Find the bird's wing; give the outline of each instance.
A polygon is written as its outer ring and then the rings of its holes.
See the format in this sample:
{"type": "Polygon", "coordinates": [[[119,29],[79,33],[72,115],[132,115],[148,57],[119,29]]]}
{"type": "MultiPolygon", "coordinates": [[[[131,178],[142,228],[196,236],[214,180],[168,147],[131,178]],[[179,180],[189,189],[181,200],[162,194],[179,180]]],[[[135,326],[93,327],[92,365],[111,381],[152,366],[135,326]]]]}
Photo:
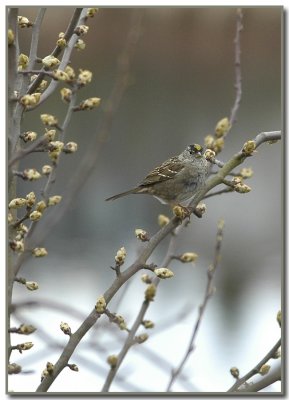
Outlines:
{"type": "Polygon", "coordinates": [[[156,183],[165,181],[174,178],[184,167],[183,163],[176,157],[174,157],[164,162],[161,166],[157,167],[150,172],[144,179],[140,184],[139,186],[143,186],[152,185],[156,183]]]}

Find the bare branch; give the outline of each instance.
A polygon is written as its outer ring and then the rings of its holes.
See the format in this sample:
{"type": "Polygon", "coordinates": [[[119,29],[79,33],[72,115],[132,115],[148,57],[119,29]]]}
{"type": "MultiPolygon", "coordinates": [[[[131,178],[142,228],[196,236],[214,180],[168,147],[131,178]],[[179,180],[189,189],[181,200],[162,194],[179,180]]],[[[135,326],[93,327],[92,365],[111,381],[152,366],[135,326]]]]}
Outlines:
{"type": "Polygon", "coordinates": [[[270,373],[269,373],[259,381],[248,385],[244,388],[238,390],[238,393],[250,393],[259,392],[259,391],[264,389],[276,382],[281,381],[281,366],[270,373]]]}
{"type": "Polygon", "coordinates": [[[250,378],[259,373],[261,367],[269,361],[274,356],[281,345],[281,337],[273,347],[257,365],[251,370],[241,378],[236,380],[235,384],[226,392],[238,392],[241,386],[250,379],[250,378]]]}
{"type": "Polygon", "coordinates": [[[213,263],[208,269],[207,274],[207,283],[204,298],[202,303],[199,308],[199,314],[196,322],[194,326],[190,341],[187,350],[182,359],[179,365],[176,369],[171,372],[171,377],[166,391],[169,392],[173,384],[180,374],[186,362],[190,356],[195,347],[195,341],[208,301],[214,293],[213,279],[220,260],[221,242],[222,244],[223,237],[224,221],[219,221],[217,234],[215,251],[213,263]]]}

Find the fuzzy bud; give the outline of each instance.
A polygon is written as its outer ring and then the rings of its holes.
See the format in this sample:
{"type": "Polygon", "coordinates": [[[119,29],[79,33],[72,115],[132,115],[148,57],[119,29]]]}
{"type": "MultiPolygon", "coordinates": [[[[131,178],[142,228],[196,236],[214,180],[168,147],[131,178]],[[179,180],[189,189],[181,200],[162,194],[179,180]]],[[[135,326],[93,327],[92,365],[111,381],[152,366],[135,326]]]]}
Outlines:
{"type": "Polygon", "coordinates": [[[117,252],[115,258],[116,264],[120,266],[121,265],[123,265],[126,257],[126,251],[124,247],[121,247],[117,252]]]}
{"type": "Polygon", "coordinates": [[[63,332],[65,334],[70,336],[71,334],[71,330],[70,326],[66,323],[65,322],[61,322],[60,327],[60,328],[63,332]]]}
{"type": "Polygon", "coordinates": [[[64,153],[68,154],[75,153],[77,151],[78,147],[77,143],[73,142],[70,142],[66,143],[62,150],[64,153]]]}
{"type": "Polygon", "coordinates": [[[263,365],[262,365],[259,371],[259,374],[263,376],[267,374],[269,371],[271,367],[269,364],[265,364],[263,365]]]}
{"type": "Polygon", "coordinates": [[[107,362],[110,366],[111,368],[115,368],[117,364],[118,360],[118,357],[115,355],[111,355],[107,357],[107,362]]]}
{"type": "Polygon", "coordinates": [[[42,64],[47,68],[52,68],[58,66],[60,63],[59,59],[51,55],[49,55],[42,59],[42,64]]]}
{"type": "Polygon", "coordinates": [[[15,363],[11,363],[13,364],[8,364],[8,373],[9,375],[16,374],[20,373],[22,371],[22,367],[19,365],[15,363]]]}
{"type": "Polygon", "coordinates": [[[67,42],[65,38],[63,37],[61,37],[57,40],[56,45],[59,46],[61,48],[65,48],[67,46],[67,42]]]}
{"type": "Polygon", "coordinates": [[[94,17],[94,15],[98,12],[98,8],[88,8],[87,13],[87,15],[86,13],[87,17],[94,17]]]}
{"type": "Polygon", "coordinates": [[[89,26],[85,25],[80,25],[75,28],[74,33],[78,35],[78,36],[82,36],[87,34],[89,29],[89,26]]]}
{"type": "Polygon", "coordinates": [[[52,169],[53,168],[49,165],[44,165],[42,168],[42,174],[47,176],[51,173],[52,169]]]}
{"type": "Polygon", "coordinates": [[[92,78],[92,72],[88,70],[84,70],[80,69],[80,73],[79,73],[77,82],[78,84],[83,86],[91,82],[92,78]]]}
{"type": "Polygon", "coordinates": [[[193,252],[185,252],[187,253],[183,253],[180,257],[180,261],[184,263],[196,262],[195,261],[197,260],[198,256],[199,255],[193,252]]]}
{"type": "Polygon", "coordinates": [[[38,211],[34,210],[36,211],[31,212],[30,216],[29,214],[29,219],[32,221],[37,221],[41,219],[42,215],[42,213],[38,211]]]}
{"type": "Polygon", "coordinates": [[[46,366],[46,370],[47,370],[49,374],[52,374],[54,370],[54,364],[50,363],[52,362],[47,362],[46,366]]]}
{"type": "Polygon", "coordinates": [[[167,268],[158,268],[154,270],[154,272],[156,275],[157,276],[161,279],[165,279],[170,278],[174,276],[174,273],[170,270],[167,268]]]}
{"type": "Polygon", "coordinates": [[[24,28],[31,27],[33,25],[29,20],[27,17],[22,16],[18,16],[17,19],[18,25],[20,28],[24,28]]]}
{"type": "Polygon", "coordinates": [[[25,169],[23,172],[23,179],[26,179],[30,181],[37,180],[41,178],[41,174],[34,168],[30,169],[25,169]]]}
{"type": "Polygon", "coordinates": [[[56,130],[54,129],[50,129],[49,131],[47,128],[44,134],[44,137],[50,142],[54,140],[56,135],[56,130]]]}
{"type": "Polygon", "coordinates": [[[153,301],[156,293],[156,286],[154,284],[150,284],[147,288],[145,292],[145,300],[148,301],[153,301]]]}
{"type": "Polygon", "coordinates": [[[216,154],[220,152],[221,152],[224,147],[224,139],[223,137],[219,137],[221,138],[217,138],[214,142],[212,151],[213,150],[214,150],[216,154]]]}
{"type": "Polygon", "coordinates": [[[214,144],[215,138],[211,135],[207,135],[204,139],[204,143],[206,148],[208,149],[212,149],[214,144]]]}
{"type": "Polygon", "coordinates": [[[27,200],[23,198],[16,198],[12,200],[11,200],[8,206],[9,209],[15,209],[20,208],[26,205],[27,204],[27,200]]]}
{"type": "Polygon", "coordinates": [[[147,284],[151,284],[152,282],[152,278],[147,274],[143,274],[141,277],[142,282],[143,282],[147,284]]]}
{"type": "Polygon", "coordinates": [[[25,351],[30,349],[34,346],[32,342],[27,342],[23,343],[18,345],[18,346],[21,351],[25,351]]]}
{"type": "Polygon", "coordinates": [[[52,126],[56,126],[58,123],[58,121],[56,117],[50,114],[41,114],[40,117],[41,120],[44,125],[52,126]]]}
{"type": "Polygon", "coordinates": [[[200,202],[196,207],[195,210],[197,214],[202,216],[205,212],[206,212],[207,208],[205,203],[200,202]]]}
{"type": "Polygon", "coordinates": [[[97,97],[91,97],[93,98],[89,98],[83,101],[79,104],[79,109],[81,110],[85,110],[89,109],[90,110],[94,108],[96,108],[100,105],[101,99],[97,97]]]}
{"type": "Polygon", "coordinates": [[[10,46],[14,44],[15,37],[14,33],[12,29],[8,29],[7,37],[8,41],[8,46],[10,46]]]}
{"type": "Polygon", "coordinates": [[[48,202],[48,206],[53,206],[60,203],[62,199],[62,196],[58,195],[53,196],[49,197],[48,202]]]}
{"type": "Polygon", "coordinates": [[[241,183],[239,183],[235,185],[234,188],[235,191],[242,194],[247,193],[251,191],[251,189],[248,185],[241,183]]]}
{"type": "Polygon", "coordinates": [[[34,248],[32,251],[33,256],[38,257],[42,257],[47,256],[48,253],[46,249],[44,248],[34,248]]]}
{"type": "Polygon", "coordinates": [[[147,232],[142,229],[136,229],[135,232],[136,237],[143,242],[149,241],[149,237],[147,233],[147,232]]]}
{"type": "Polygon", "coordinates": [[[66,66],[65,70],[64,70],[65,72],[68,76],[69,81],[71,81],[75,79],[75,73],[74,69],[70,66],[66,66]]]}
{"type": "Polygon", "coordinates": [[[37,136],[37,133],[32,131],[29,131],[22,133],[20,136],[22,140],[26,143],[27,142],[31,142],[35,140],[36,140],[37,136]]]}
{"type": "Polygon", "coordinates": [[[145,342],[148,338],[149,337],[148,334],[144,333],[143,334],[136,336],[135,335],[135,339],[136,343],[140,344],[145,342]]]}
{"type": "Polygon", "coordinates": [[[256,148],[256,143],[252,140],[248,140],[250,141],[245,142],[244,146],[243,144],[242,153],[245,154],[247,156],[248,156],[252,155],[256,148]]]}
{"type": "Polygon", "coordinates": [[[36,331],[36,328],[32,325],[21,324],[18,330],[18,333],[21,334],[27,335],[31,334],[36,331]]]}
{"type": "Polygon", "coordinates": [[[22,53],[21,53],[18,58],[18,70],[20,71],[26,69],[29,63],[29,57],[26,55],[22,53]]]}
{"type": "Polygon", "coordinates": [[[19,253],[24,251],[24,244],[22,240],[14,240],[10,242],[10,247],[13,251],[18,252],[19,252],[19,253]]]}
{"type": "Polygon", "coordinates": [[[75,364],[67,364],[67,365],[72,371],[77,372],[79,371],[79,369],[77,365],[75,364]]]}
{"type": "Polygon", "coordinates": [[[32,94],[28,94],[21,97],[20,102],[24,107],[31,106],[33,106],[40,102],[41,93],[34,93],[32,94]]]}
{"type": "Polygon", "coordinates": [[[50,375],[48,371],[46,370],[48,369],[44,369],[42,372],[41,377],[41,382],[48,376],[50,375]]]}
{"type": "Polygon", "coordinates": [[[235,378],[238,379],[239,379],[239,369],[235,367],[232,367],[230,370],[231,375],[235,378]]]}
{"type": "Polygon", "coordinates": [[[205,159],[208,161],[214,161],[216,154],[213,150],[209,149],[207,149],[204,154],[205,159]]]}
{"type": "Polygon", "coordinates": [[[72,91],[71,89],[67,88],[66,89],[65,87],[60,90],[61,98],[64,101],[68,103],[71,101],[72,91]]]}
{"type": "Polygon", "coordinates": [[[38,289],[39,287],[38,283],[33,281],[26,281],[25,285],[28,290],[33,291],[38,289]]]}
{"type": "Polygon", "coordinates": [[[55,80],[64,81],[68,81],[68,77],[67,73],[61,70],[58,69],[53,71],[53,76],[55,80]]]}
{"type": "Polygon", "coordinates": [[[142,321],[142,325],[147,329],[151,329],[155,327],[153,326],[155,326],[153,322],[149,320],[146,320],[142,321]]]}
{"type": "Polygon", "coordinates": [[[79,51],[84,50],[86,46],[86,45],[83,39],[78,39],[75,44],[74,47],[75,48],[79,51]]]}
{"type": "Polygon", "coordinates": [[[27,194],[26,197],[26,201],[27,201],[26,203],[28,207],[32,207],[35,203],[36,199],[35,193],[33,192],[31,192],[27,194]]]}
{"type": "Polygon", "coordinates": [[[188,213],[187,213],[185,208],[181,206],[178,205],[173,207],[173,212],[176,217],[182,220],[186,218],[188,215],[188,213]]]}
{"type": "Polygon", "coordinates": [[[215,133],[217,138],[224,137],[222,136],[226,135],[231,127],[229,120],[227,117],[226,117],[218,121],[218,122],[215,128],[215,133]]]}
{"type": "Polygon", "coordinates": [[[96,312],[100,314],[104,313],[104,312],[106,308],[106,302],[104,297],[102,296],[100,297],[99,297],[95,306],[96,312]]]}
{"type": "Polygon", "coordinates": [[[235,185],[244,183],[243,182],[243,178],[241,176],[237,176],[232,178],[232,183],[235,185]]]}
{"type": "Polygon", "coordinates": [[[240,172],[240,175],[244,178],[251,178],[253,176],[253,172],[252,168],[242,168],[240,172]]]}
{"type": "Polygon", "coordinates": [[[41,201],[37,203],[35,207],[38,212],[42,213],[45,208],[47,208],[47,206],[45,202],[46,201],[41,200],[41,201]]]}
{"type": "Polygon", "coordinates": [[[158,217],[158,224],[160,227],[164,227],[166,225],[170,222],[170,219],[166,216],[162,214],[161,213],[158,217]]]}

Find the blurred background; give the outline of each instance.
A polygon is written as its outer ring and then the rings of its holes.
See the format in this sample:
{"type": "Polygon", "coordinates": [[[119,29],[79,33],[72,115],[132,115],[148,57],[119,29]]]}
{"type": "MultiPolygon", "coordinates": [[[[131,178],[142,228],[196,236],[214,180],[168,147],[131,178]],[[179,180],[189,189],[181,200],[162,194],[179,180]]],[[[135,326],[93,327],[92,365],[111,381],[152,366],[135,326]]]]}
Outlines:
{"type": "MultiPolygon", "coordinates": [[[[15,286],[14,301],[18,306],[13,323],[31,323],[39,328],[29,339],[35,344],[31,350],[21,355],[13,354],[12,361],[21,364],[25,373],[9,379],[9,391],[35,392],[47,361],[56,362],[67,340],[58,327],[65,320],[75,331],[94,306],[96,300],[114,280],[114,273],[111,269],[116,251],[123,245],[127,251],[126,267],[133,262],[141,247],[134,235],[135,228],[143,228],[152,235],[158,230],[157,218],[160,213],[170,216],[170,209],[149,196],[131,196],[112,202],[105,202],[105,198],[135,186],[153,168],[168,158],[181,152],[189,143],[203,143],[204,135],[213,134],[217,121],[229,114],[235,98],[234,81],[234,41],[236,25],[236,7],[151,7],[142,9],[143,15],[140,37],[131,64],[129,85],[113,118],[108,137],[95,148],[95,161],[91,172],[73,199],[69,209],[41,244],[47,248],[49,255],[43,259],[28,259],[19,275],[39,283],[40,290],[28,293],[21,285],[15,286]]],[[[262,145],[255,156],[247,160],[243,166],[253,167],[254,175],[248,183],[253,190],[245,195],[234,193],[210,198],[206,201],[207,212],[201,220],[191,217],[191,223],[177,240],[177,254],[192,250],[200,255],[195,265],[172,262],[174,278],[160,283],[156,297],[145,317],[156,324],[148,340],[130,351],[119,372],[119,379],[111,386],[111,391],[165,392],[172,368],[177,366],[187,347],[205,291],[207,269],[213,258],[218,219],[225,219],[222,259],[216,274],[216,293],[209,303],[196,342],[196,347],[184,369],[185,379],[179,379],[172,388],[177,392],[225,392],[235,382],[228,370],[235,365],[243,376],[273,347],[281,335],[275,316],[281,305],[283,205],[282,201],[283,177],[282,162],[283,146],[280,142],[274,145],[262,145]]],[[[244,9],[244,29],[241,36],[242,88],[243,94],[237,122],[226,139],[226,145],[219,158],[224,162],[242,148],[243,143],[261,131],[282,130],[282,7],[253,7],[244,9]]],[[[79,92],[79,101],[94,96],[102,98],[102,106],[96,110],[75,113],[66,136],[67,141],[77,141],[79,150],[76,155],[63,155],[52,194],[65,195],[67,184],[94,144],[93,139],[98,134],[104,107],[116,80],[118,60],[126,41],[133,10],[129,8],[100,8],[99,13],[90,21],[85,51],[72,53],[71,65],[75,68],[90,69],[93,73],[93,82],[79,92]]],[[[87,335],[70,360],[79,366],[79,373],[64,370],[50,389],[51,392],[99,392],[109,369],[106,363],[107,355],[120,351],[127,335],[102,317],[100,324],[87,335]]],[[[59,32],[65,31],[73,12],[72,7],[48,7],[41,31],[38,56],[43,58],[53,50],[59,32]]],[[[120,313],[131,326],[142,304],[145,284],[141,282],[139,272],[124,291],[120,290],[109,306],[110,311],[120,313]]],[[[25,115],[23,130],[34,130],[40,134],[45,132],[38,116],[43,113],[55,114],[63,122],[67,108],[57,91],[50,99],[34,111],[25,115]]],[[[50,160],[44,153],[35,153],[25,159],[19,168],[34,167],[39,169],[50,160]]],[[[19,195],[25,195],[32,190],[38,194],[45,183],[43,179],[35,183],[19,181],[19,195]]],[[[161,263],[167,249],[168,237],[150,257],[149,262],[161,263]]],[[[21,32],[21,52],[28,54],[31,31],[24,28],[21,32]]],[[[34,21],[39,7],[22,7],[18,13],[34,21]]],[[[280,384],[276,384],[265,391],[280,391],[280,384]]],[[[42,230],[48,220],[44,218],[38,225],[42,230]]]]}

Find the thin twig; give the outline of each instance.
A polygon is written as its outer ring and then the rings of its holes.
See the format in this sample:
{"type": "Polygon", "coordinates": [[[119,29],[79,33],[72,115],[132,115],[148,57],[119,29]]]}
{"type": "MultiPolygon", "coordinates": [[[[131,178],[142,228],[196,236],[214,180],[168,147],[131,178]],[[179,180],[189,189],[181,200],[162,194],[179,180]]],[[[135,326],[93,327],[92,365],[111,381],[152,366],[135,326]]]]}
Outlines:
{"type": "Polygon", "coordinates": [[[236,34],[234,41],[235,47],[235,83],[236,95],[234,104],[232,108],[231,113],[229,120],[230,124],[231,128],[236,121],[237,113],[240,105],[242,94],[242,88],[241,65],[241,32],[243,29],[243,16],[242,9],[238,7],[237,11],[236,34]]]}
{"type": "Polygon", "coordinates": [[[211,197],[214,196],[226,193],[231,193],[235,190],[233,188],[229,187],[230,188],[225,188],[221,190],[213,192],[214,193],[210,193],[206,195],[205,195],[203,199],[206,199],[211,197]]]}
{"type": "Polygon", "coordinates": [[[235,384],[226,392],[238,392],[240,388],[240,386],[247,382],[250,378],[259,373],[261,367],[265,364],[274,356],[281,345],[281,337],[277,342],[272,348],[258,364],[251,370],[241,378],[236,380],[235,384]]]}
{"type": "MultiPolygon", "coordinates": [[[[281,365],[280,367],[269,373],[259,381],[254,383],[250,384],[243,388],[238,390],[238,393],[254,393],[264,389],[276,382],[281,381],[281,365]]],[[[282,394],[279,391],[278,394],[282,394]]]]}
{"type": "Polygon", "coordinates": [[[175,381],[178,377],[191,354],[195,347],[195,343],[196,337],[202,321],[203,317],[208,301],[214,293],[213,279],[217,268],[220,261],[220,254],[223,237],[224,221],[220,220],[218,224],[218,228],[216,240],[216,244],[214,258],[212,265],[208,268],[207,275],[207,283],[204,298],[202,303],[199,308],[199,314],[196,322],[194,326],[190,341],[187,349],[178,367],[171,372],[171,377],[167,387],[167,392],[171,391],[171,388],[175,381]]]}

